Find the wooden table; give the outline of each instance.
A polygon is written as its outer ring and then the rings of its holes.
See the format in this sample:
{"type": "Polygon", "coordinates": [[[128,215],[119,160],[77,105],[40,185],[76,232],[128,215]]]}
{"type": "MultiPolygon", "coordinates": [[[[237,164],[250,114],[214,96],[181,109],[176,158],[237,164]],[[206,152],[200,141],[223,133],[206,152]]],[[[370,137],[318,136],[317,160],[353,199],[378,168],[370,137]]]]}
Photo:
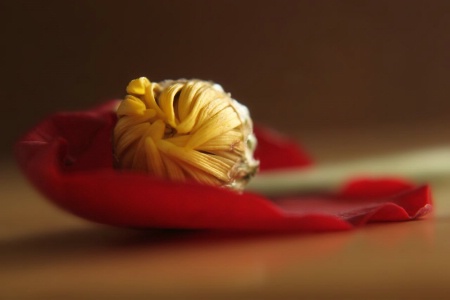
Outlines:
{"type": "MultiPolygon", "coordinates": [[[[55,208],[29,186],[12,162],[6,158],[1,161],[0,186],[1,207],[0,222],[0,299],[327,299],[407,299],[439,299],[449,297],[450,285],[450,179],[433,184],[436,207],[434,214],[428,218],[411,222],[372,224],[352,231],[318,234],[244,234],[220,232],[140,231],[113,228],[90,223],[72,216],[55,208]]],[[[448,124],[437,123],[432,124],[327,132],[314,132],[301,135],[303,144],[318,157],[320,164],[328,162],[443,144],[449,136],[448,124]]]]}

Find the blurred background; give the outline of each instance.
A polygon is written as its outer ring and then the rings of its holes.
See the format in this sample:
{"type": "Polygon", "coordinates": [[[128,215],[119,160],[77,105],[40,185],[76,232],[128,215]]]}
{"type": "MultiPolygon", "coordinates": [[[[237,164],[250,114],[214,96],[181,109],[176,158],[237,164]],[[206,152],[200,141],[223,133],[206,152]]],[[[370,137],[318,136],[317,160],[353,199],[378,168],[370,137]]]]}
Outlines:
{"type": "Polygon", "coordinates": [[[249,107],[255,121],[298,136],[334,130],[388,128],[400,125],[419,129],[423,123],[446,121],[450,115],[450,1],[289,1],[285,0],[235,1],[175,1],[20,1],[0,1],[1,59],[1,86],[0,91],[2,108],[0,154],[10,155],[12,143],[28,129],[50,113],[61,110],[85,109],[109,99],[123,97],[127,83],[136,77],[145,76],[155,81],[185,77],[206,79],[218,82],[237,99],[249,107]]]}

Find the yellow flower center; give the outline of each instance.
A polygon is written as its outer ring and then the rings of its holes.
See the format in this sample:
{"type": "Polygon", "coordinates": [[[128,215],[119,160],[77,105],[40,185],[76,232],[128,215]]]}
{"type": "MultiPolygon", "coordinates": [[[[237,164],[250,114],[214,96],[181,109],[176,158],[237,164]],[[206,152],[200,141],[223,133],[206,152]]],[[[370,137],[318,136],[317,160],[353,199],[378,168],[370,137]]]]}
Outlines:
{"type": "Polygon", "coordinates": [[[251,121],[245,107],[235,101],[218,86],[206,81],[190,80],[164,81],[160,83],[150,82],[145,76],[130,82],[127,88],[128,94],[117,109],[118,122],[114,130],[114,153],[119,168],[145,172],[158,177],[178,181],[192,180],[205,184],[242,189],[247,181],[256,171],[258,164],[253,158],[254,140],[251,121]]]}

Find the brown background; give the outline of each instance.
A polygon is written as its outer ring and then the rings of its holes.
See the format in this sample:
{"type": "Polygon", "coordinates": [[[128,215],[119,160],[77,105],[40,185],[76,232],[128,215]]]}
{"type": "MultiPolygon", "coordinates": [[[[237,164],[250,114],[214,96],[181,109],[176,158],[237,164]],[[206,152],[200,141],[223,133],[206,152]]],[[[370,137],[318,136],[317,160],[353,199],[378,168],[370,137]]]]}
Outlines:
{"type": "Polygon", "coordinates": [[[180,77],[209,79],[220,83],[236,98],[250,107],[255,120],[288,132],[302,133],[331,128],[372,128],[379,125],[388,126],[400,123],[419,127],[424,122],[446,119],[450,116],[450,59],[450,1],[196,1],[0,1],[1,58],[1,153],[8,153],[14,140],[42,118],[53,111],[86,108],[107,99],[122,97],[128,80],[144,75],[155,81],[180,77]]]}

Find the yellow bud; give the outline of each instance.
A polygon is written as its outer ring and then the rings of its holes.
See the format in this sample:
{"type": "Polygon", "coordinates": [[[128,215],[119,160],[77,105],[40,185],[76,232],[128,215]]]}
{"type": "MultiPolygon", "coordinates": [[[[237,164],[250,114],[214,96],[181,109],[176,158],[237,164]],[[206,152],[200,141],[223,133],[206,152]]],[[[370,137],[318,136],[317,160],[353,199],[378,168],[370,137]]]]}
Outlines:
{"type": "Polygon", "coordinates": [[[124,169],[145,172],[153,176],[176,181],[195,181],[205,184],[229,187],[241,191],[256,171],[259,163],[253,157],[256,141],[253,132],[252,123],[247,108],[233,99],[218,85],[210,82],[197,80],[180,80],[151,83],[145,76],[130,82],[127,88],[128,95],[121,103],[117,111],[118,121],[114,130],[114,153],[117,167],[124,169]]]}

